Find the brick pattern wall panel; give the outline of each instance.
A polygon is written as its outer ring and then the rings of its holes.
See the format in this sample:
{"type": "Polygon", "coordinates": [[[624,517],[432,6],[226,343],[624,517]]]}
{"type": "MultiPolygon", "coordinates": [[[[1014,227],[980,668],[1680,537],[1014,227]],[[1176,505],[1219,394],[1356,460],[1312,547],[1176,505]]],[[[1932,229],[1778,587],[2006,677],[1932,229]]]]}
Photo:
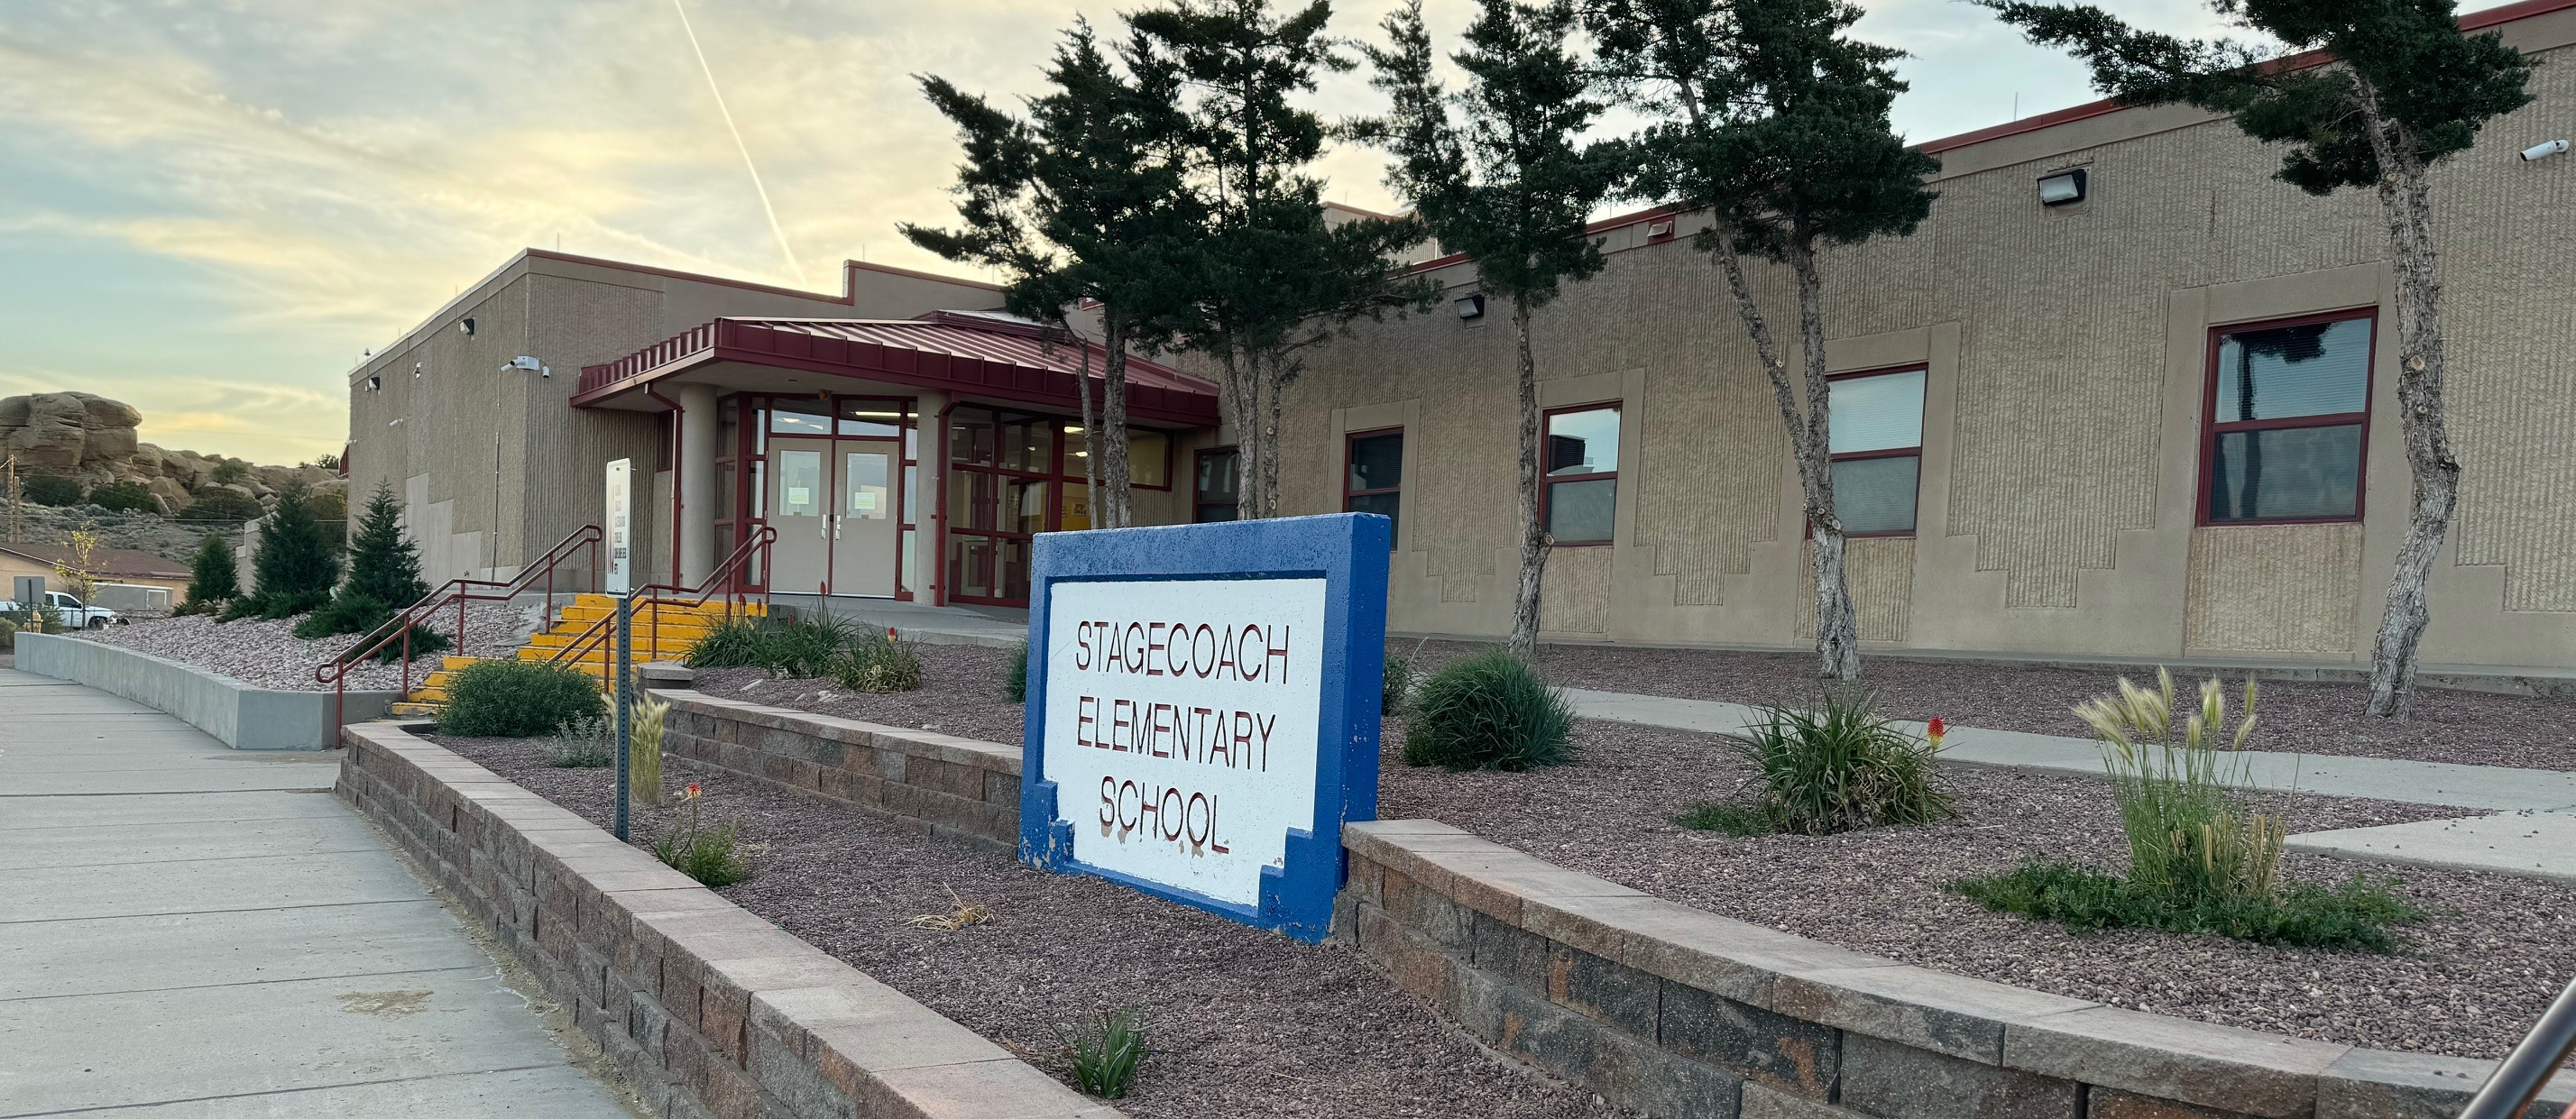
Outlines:
{"type": "Polygon", "coordinates": [[[2576,612],[2576,454],[2576,394],[2567,390],[2576,369],[2568,341],[2576,338],[2576,294],[2569,277],[2563,236],[2553,234],[2576,209],[2576,179],[2565,156],[2529,166],[2487,149],[2576,133],[2576,50],[2544,54],[2530,81],[2535,103],[2488,126],[2484,135],[2511,143],[2488,143],[2437,168],[2433,190],[2443,267],[2449,429],[2464,472],[2453,537],[2456,563],[2506,566],[2504,610],[2576,612]]]}
{"type": "MultiPolygon", "coordinates": [[[[1643,440],[1635,502],[1635,541],[1651,553],[1657,574],[1673,576],[1676,606],[1723,606],[1726,576],[1749,574],[1754,545],[1780,538],[1780,481],[1789,467],[1787,444],[1768,383],[1717,270],[1706,255],[1674,247],[1619,254],[1594,284],[1618,284],[1628,292],[1625,331],[1646,359],[1645,401],[1631,411],[1637,439],[1643,440]]],[[[1794,305],[1776,270],[1764,271],[1761,297],[1776,313],[1794,305]]]]}
{"type": "MultiPolygon", "coordinates": [[[[1909,537],[1872,537],[1846,540],[1845,580],[1853,601],[1859,638],[1866,641],[1902,642],[1910,637],[1915,541],[1909,537]]],[[[1798,631],[1802,638],[1812,640],[1816,634],[1815,585],[1812,562],[1813,550],[1811,544],[1802,553],[1798,631]]]]}
{"type": "Polygon", "coordinates": [[[2185,645],[2191,651],[2349,656],[2356,650],[2352,606],[2361,590],[2362,526],[2355,524],[2210,527],[2195,529],[2191,539],[2185,612],[2185,645]]]}
{"type": "Polygon", "coordinates": [[[1550,633],[1601,634],[1608,630],[1610,581],[1614,550],[1605,547],[1551,549],[1542,580],[1541,618],[1542,629],[1550,633]]]}

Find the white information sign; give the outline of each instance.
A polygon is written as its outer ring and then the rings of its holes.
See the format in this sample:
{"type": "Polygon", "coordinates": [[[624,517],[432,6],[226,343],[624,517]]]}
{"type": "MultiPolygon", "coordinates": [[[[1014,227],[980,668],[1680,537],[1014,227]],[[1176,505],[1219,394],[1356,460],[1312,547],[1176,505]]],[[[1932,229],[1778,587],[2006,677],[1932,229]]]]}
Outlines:
{"type": "Polygon", "coordinates": [[[1057,583],[1051,589],[1045,669],[1044,779],[1057,783],[1060,817],[1072,824],[1073,857],[1093,867],[1176,886],[1226,903],[1259,904],[1262,867],[1284,865],[1288,831],[1314,827],[1323,679],[1327,583],[1319,578],[1057,583]]]}
{"type": "Polygon", "coordinates": [[[632,536],[631,513],[631,459],[619,459],[607,462],[605,484],[608,557],[604,589],[611,594],[626,594],[631,588],[631,552],[632,536]]]}

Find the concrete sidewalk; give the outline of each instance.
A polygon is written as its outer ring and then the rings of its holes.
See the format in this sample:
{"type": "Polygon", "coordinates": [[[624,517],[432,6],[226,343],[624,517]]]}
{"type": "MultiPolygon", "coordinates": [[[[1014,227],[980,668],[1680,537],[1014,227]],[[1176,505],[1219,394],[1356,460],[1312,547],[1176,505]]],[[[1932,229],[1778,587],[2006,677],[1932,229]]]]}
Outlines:
{"type": "Polygon", "coordinates": [[[613,1091],[583,1070],[496,964],[359,818],[331,796],[338,754],[242,754],[167,715],[97,691],[13,670],[0,670],[0,1119],[72,1113],[166,1117],[353,1115],[450,1119],[497,1115],[621,1119],[632,1114],[613,1091]]]}

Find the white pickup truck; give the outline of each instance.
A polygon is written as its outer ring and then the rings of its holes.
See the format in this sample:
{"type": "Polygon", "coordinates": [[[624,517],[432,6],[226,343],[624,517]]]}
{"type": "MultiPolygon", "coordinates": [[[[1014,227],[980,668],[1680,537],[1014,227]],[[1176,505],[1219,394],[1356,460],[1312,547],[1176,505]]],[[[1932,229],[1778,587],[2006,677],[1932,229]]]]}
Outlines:
{"type": "MultiPolygon", "coordinates": [[[[49,591],[46,595],[46,605],[55,616],[49,628],[56,626],[67,629],[87,628],[91,629],[102,628],[111,624],[124,624],[126,620],[120,613],[110,608],[87,604],[69,593],[49,591]]],[[[13,600],[0,600],[0,613],[16,613],[25,607],[13,600]]]]}

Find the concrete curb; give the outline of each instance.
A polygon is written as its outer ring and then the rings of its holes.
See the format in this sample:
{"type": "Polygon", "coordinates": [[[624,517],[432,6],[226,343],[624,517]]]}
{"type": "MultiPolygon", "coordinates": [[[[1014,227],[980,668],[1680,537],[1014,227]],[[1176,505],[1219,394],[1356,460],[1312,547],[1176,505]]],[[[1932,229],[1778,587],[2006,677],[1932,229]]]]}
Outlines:
{"type": "Polygon", "coordinates": [[[1079,1095],[992,1042],[790,935],[558,806],[390,723],[349,726],[337,794],[383,827],[560,1000],[655,1113],[679,1119],[807,1119],[879,1115],[924,1119],[1123,1119],[1122,1112],[1079,1095]]]}
{"type": "MultiPolygon", "coordinates": [[[[334,745],[333,692],[266,689],[175,661],[108,644],[59,635],[19,633],[16,637],[16,665],[20,670],[74,682],[146,704],[188,722],[238,750],[323,750],[334,745]]],[[[401,696],[391,691],[348,691],[342,699],[341,721],[353,723],[382,717],[401,696]]]]}

